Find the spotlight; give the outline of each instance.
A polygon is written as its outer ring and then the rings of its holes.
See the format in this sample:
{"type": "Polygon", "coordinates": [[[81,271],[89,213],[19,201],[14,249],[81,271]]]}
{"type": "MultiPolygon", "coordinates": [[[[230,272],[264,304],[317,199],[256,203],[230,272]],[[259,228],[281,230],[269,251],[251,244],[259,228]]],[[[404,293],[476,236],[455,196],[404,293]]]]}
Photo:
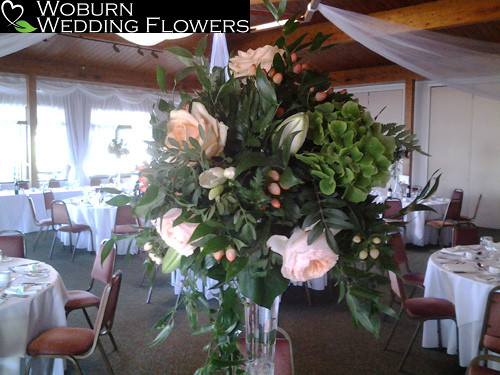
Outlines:
{"type": "Polygon", "coordinates": [[[115,43],[113,46],[114,51],[118,53],[120,52],[120,51],[117,45],[115,43]]]}
{"type": "Polygon", "coordinates": [[[158,58],[158,56],[155,51],[152,51],[151,54],[154,58],[158,58]]]}
{"type": "Polygon", "coordinates": [[[144,52],[139,48],[137,51],[137,52],[139,55],[144,56],[144,52]]]}

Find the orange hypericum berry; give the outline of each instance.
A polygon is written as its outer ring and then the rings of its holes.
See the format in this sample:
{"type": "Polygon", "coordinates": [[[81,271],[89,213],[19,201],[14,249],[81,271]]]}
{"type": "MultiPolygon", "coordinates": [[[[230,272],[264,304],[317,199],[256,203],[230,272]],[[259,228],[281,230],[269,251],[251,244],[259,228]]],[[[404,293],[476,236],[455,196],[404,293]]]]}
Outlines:
{"type": "Polygon", "coordinates": [[[225,255],[228,261],[230,262],[234,261],[236,257],[236,253],[235,249],[231,248],[230,248],[226,250],[225,255]]]}
{"type": "Polygon", "coordinates": [[[292,53],[290,56],[292,63],[295,63],[297,60],[297,55],[296,53],[292,53]]]}
{"type": "Polygon", "coordinates": [[[280,195],[281,191],[281,190],[280,186],[276,183],[271,183],[270,185],[269,183],[268,189],[269,193],[271,193],[273,195],[280,195]]]}
{"type": "Polygon", "coordinates": [[[279,85],[279,83],[280,85],[283,79],[283,74],[281,73],[276,73],[273,77],[273,79],[272,77],[274,83],[279,85]]]}
{"type": "Polygon", "coordinates": [[[317,94],[316,92],[315,99],[318,101],[322,101],[327,98],[327,93],[325,92],[318,92],[317,94]]]}
{"type": "Polygon", "coordinates": [[[140,186],[139,190],[144,193],[146,192],[146,191],[149,187],[149,185],[144,185],[140,186]]]}
{"type": "Polygon", "coordinates": [[[297,74],[300,74],[302,71],[302,65],[300,64],[295,64],[293,67],[293,72],[297,74]]]}
{"type": "Polygon", "coordinates": [[[334,93],[334,89],[333,88],[329,88],[327,91],[327,94],[330,95],[334,93]]]}
{"type": "Polygon", "coordinates": [[[140,176],[139,179],[140,182],[144,184],[147,184],[148,183],[148,179],[144,176],[140,176]]]}
{"type": "Polygon", "coordinates": [[[279,181],[280,177],[279,171],[278,173],[276,170],[270,170],[269,172],[269,176],[272,180],[276,182],[279,181]]]}
{"type": "Polygon", "coordinates": [[[282,107],[280,107],[277,109],[276,116],[277,117],[279,118],[282,117],[285,111],[284,110],[282,107]]]}
{"type": "Polygon", "coordinates": [[[340,94],[344,94],[348,92],[347,91],[346,89],[342,89],[340,92],[340,94]]]}
{"type": "Polygon", "coordinates": [[[276,70],[273,68],[269,70],[268,76],[271,78],[273,78],[276,73],[276,70]]]}
{"type": "Polygon", "coordinates": [[[302,65],[302,69],[305,70],[310,70],[310,65],[306,63],[305,63],[303,64],[302,65]]]}
{"type": "Polygon", "coordinates": [[[284,190],[289,190],[290,188],[291,187],[282,186],[284,185],[280,184],[281,189],[284,190]]]}
{"type": "Polygon", "coordinates": [[[214,258],[218,261],[220,261],[224,255],[224,251],[222,250],[218,250],[220,251],[215,252],[212,254],[214,258]]]}
{"type": "Polygon", "coordinates": [[[279,209],[281,206],[281,204],[279,200],[275,198],[273,199],[272,199],[270,203],[271,203],[271,204],[274,208],[279,209]]]}

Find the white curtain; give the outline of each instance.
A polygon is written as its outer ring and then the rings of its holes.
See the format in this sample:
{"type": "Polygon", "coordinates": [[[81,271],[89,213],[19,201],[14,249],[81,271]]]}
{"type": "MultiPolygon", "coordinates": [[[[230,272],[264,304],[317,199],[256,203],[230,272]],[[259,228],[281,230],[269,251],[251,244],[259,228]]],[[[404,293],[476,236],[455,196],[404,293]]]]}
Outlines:
{"type": "Polygon", "coordinates": [[[26,33],[0,33],[0,58],[7,55],[14,53],[53,36],[56,33],[34,33],[30,34],[26,33]]]}
{"type": "Polygon", "coordinates": [[[421,30],[321,4],[317,8],[323,16],[353,39],[380,55],[397,64],[434,81],[465,91],[494,99],[500,99],[500,44],[473,40],[425,30],[421,30]]]}
{"type": "Polygon", "coordinates": [[[210,71],[212,71],[215,66],[220,67],[226,68],[225,73],[227,79],[229,78],[227,70],[227,66],[229,61],[229,56],[225,34],[221,33],[212,34],[213,38],[212,45],[212,49],[210,61],[210,71]]]}

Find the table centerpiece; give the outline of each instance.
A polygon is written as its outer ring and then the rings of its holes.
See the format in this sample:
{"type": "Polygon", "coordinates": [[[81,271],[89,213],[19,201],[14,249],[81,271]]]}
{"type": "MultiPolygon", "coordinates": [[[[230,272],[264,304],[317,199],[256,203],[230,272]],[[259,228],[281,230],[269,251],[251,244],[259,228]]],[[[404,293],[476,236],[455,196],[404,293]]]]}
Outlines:
{"type": "MultiPolygon", "coordinates": [[[[383,292],[377,288],[388,283],[383,271],[394,268],[388,234],[395,230],[381,219],[384,204],[376,204],[370,192],[373,187],[385,186],[390,177],[390,167],[400,150],[421,151],[417,142],[402,125],[378,123],[346,90],[337,91],[333,89],[327,72],[315,71],[306,62],[310,54],[323,52],[328,35],[318,34],[309,42],[304,42],[305,34],[290,41],[299,24],[294,16],[283,27],[283,36],[273,45],[237,53],[230,59],[227,69],[216,67],[210,72],[208,59],[204,55],[207,37],[202,38],[193,53],[181,47],[167,48],[187,66],[175,75],[176,86],[188,74],[196,74],[201,87],[196,93],[181,92],[178,104],[160,97],[151,118],[153,141],[148,142],[152,161],[140,168],[141,196],[129,196],[116,190],[107,189],[117,195],[108,202],[115,205],[132,204],[135,215],[154,224],[140,229],[135,238],[150,254],[149,268],[160,264],[164,273],[179,269],[183,276],[182,299],[156,324],[159,331],[155,344],[165,339],[173,329],[177,308],[182,303],[195,334],[208,334],[207,361],[195,374],[223,373],[236,374],[250,373],[263,375],[262,365],[272,375],[272,365],[259,363],[262,342],[275,340],[276,302],[291,282],[304,282],[328,274],[340,291],[339,301],[347,301],[355,328],[361,326],[378,337],[381,313],[393,314],[392,310],[381,302],[383,292]],[[266,316],[273,328],[247,330],[247,363],[236,343],[245,326],[245,307],[249,327],[248,316],[266,316]],[[205,283],[207,279],[216,280],[211,290],[217,297],[215,306],[197,286],[197,282],[205,283]],[[205,314],[209,320],[199,321],[199,313],[205,314]]],[[[407,210],[422,209],[421,201],[429,197],[437,188],[438,176],[433,184],[429,182],[407,210]]],[[[268,7],[278,20],[283,13],[287,2],[281,1],[278,9],[266,1],[268,7]]],[[[165,72],[160,66],[157,73],[160,88],[165,91],[165,72]]],[[[111,238],[102,257],[121,236],[111,238]]]]}

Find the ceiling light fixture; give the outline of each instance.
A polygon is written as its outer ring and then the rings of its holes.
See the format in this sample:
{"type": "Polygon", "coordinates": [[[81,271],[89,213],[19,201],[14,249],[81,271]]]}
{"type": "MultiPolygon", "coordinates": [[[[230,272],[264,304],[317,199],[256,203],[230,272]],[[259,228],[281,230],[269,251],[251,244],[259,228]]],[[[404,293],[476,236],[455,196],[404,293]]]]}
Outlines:
{"type": "Polygon", "coordinates": [[[115,52],[119,53],[120,51],[117,45],[115,44],[113,44],[113,48],[115,52]]]}
{"type": "Polygon", "coordinates": [[[193,33],[117,33],[117,35],[135,44],[145,46],[152,46],[160,43],[166,40],[171,40],[184,38],[189,36],[193,33]]]}
{"type": "Polygon", "coordinates": [[[289,19],[284,19],[286,20],[275,21],[251,27],[251,31],[260,31],[273,28],[280,27],[284,25],[288,20],[289,19]]]}

